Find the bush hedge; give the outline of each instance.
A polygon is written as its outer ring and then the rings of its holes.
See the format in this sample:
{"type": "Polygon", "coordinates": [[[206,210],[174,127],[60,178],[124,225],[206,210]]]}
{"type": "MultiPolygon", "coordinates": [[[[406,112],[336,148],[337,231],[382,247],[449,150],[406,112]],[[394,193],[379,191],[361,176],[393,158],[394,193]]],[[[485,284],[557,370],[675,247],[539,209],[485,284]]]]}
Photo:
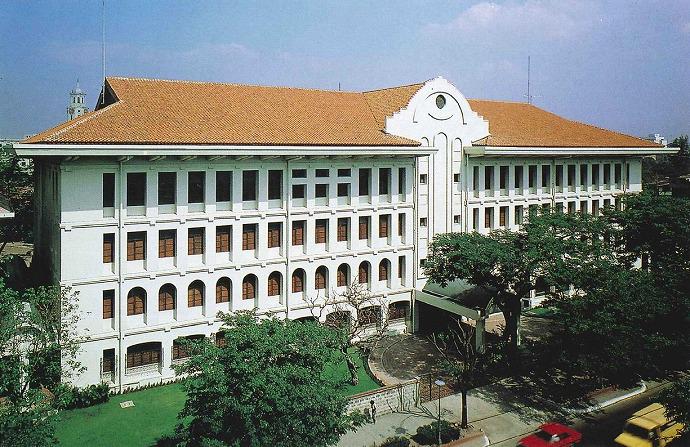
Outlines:
{"type": "Polygon", "coordinates": [[[394,436],[388,438],[381,443],[378,447],[409,447],[410,441],[408,438],[399,436],[394,436]]]}
{"type": "MultiPolygon", "coordinates": [[[[437,443],[438,435],[438,422],[433,422],[433,423],[419,427],[413,439],[418,443],[424,445],[434,445],[437,443]]],[[[440,420],[441,436],[441,442],[446,443],[458,439],[460,436],[460,431],[458,427],[445,420],[440,420]]]]}
{"type": "Polygon", "coordinates": [[[96,385],[92,385],[82,388],[74,387],[69,385],[63,384],[58,385],[55,390],[55,405],[57,409],[66,410],[87,407],[108,401],[110,396],[109,387],[106,383],[101,383],[96,385]]]}

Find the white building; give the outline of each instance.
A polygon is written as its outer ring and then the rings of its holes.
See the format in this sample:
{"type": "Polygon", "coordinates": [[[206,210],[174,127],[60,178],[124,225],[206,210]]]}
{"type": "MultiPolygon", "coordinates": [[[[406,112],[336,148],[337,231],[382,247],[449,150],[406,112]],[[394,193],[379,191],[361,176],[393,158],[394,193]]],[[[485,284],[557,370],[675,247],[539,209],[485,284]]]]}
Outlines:
{"type": "Polygon", "coordinates": [[[440,77],[420,84],[362,93],[109,77],[106,83],[105,104],[95,111],[37,135],[14,147],[19,155],[33,157],[38,175],[35,253],[55,281],[80,291],[81,325],[89,337],[80,355],[86,370],[75,382],[80,385],[106,380],[116,387],[127,387],[174,378],[171,365],[185,356],[173,342],[180,337],[207,336],[221,340],[216,312],[249,309],[290,318],[310,316],[304,297],[335,292],[352,281],[361,281],[391,306],[377,311],[399,320],[398,329],[409,319],[410,302],[425,281],[421,268],[430,239],[437,233],[519,227],[528,209],[545,206],[597,213],[601,207],[615,203],[617,193],[640,190],[640,156],[665,151],[651,142],[566,120],[527,104],[468,100],[451,84],[440,77]]]}
{"type": "Polygon", "coordinates": [[[88,108],[86,106],[84,101],[86,94],[79,86],[79,82],[78,79],[76,85],[70,92],[70,101],[67,107],[67,119],[71,120],[83,115],[88,112],[88,108]]]}

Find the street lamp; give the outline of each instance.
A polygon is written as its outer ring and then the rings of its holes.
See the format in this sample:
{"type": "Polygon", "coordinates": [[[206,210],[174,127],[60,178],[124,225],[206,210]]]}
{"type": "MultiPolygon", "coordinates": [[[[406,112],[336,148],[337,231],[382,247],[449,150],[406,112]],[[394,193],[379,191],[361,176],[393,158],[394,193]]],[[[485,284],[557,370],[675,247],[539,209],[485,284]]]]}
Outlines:
{"type": "Polygon", "coordinates": [[[434,382],[438,387],[438,410],[437,433],[437,439],[439,447],[441,446],[440,421],[441,423],[441,387],[445,386],[446,384],[443,380],[439,378],[434,382]]]}

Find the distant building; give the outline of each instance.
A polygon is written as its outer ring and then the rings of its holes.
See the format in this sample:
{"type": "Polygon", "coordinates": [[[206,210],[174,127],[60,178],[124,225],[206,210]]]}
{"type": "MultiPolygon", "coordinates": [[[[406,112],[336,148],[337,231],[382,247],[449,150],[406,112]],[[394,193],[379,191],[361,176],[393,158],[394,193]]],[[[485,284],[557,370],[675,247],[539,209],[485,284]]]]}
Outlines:
{"type": "Polygon", "coordinates": [[[657,133],[653,134],[650,134],[645,138],[644,139],[648,140],[660,145],[667,147],[668,145],[667,139],[663,136],[657,133]]]}
{"type": "Polygon", "coordinates": [[[70,92],[70,100],[69,104],[67,108],[67,114],[68,120],[71,120],[85,114],[89,111],[84,102],[85,96],[85,92],[81,90],[78,79],[76,85],[70,92]]]}

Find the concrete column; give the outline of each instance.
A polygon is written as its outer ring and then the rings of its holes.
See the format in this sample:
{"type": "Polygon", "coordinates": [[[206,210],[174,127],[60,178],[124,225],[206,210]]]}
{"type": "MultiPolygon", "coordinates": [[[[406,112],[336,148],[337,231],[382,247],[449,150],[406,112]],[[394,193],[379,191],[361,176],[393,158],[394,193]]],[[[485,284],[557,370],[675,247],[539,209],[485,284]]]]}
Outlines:
{"type": "Polygon", "coordinates": [[[157,195],[158,187],[158,179],[157,170],[154,162],[146,173],[146,182],[146,217],[154,217],[158,215],[158,199],[157,195]]]}
{"type": "Polygon", "coordinates": [[[231,210],[236,213],[242,210],[242,169],[232,169],[232,199],[231,210]]]}
{"type": "Polygon", "coordinates": [[[210,165],[206,171],[205,178],[205,192],[204,196],[205,212],[208,213],[215,213],[216,209],[215,191],[216,183],[216,170],[210,165]]]}

